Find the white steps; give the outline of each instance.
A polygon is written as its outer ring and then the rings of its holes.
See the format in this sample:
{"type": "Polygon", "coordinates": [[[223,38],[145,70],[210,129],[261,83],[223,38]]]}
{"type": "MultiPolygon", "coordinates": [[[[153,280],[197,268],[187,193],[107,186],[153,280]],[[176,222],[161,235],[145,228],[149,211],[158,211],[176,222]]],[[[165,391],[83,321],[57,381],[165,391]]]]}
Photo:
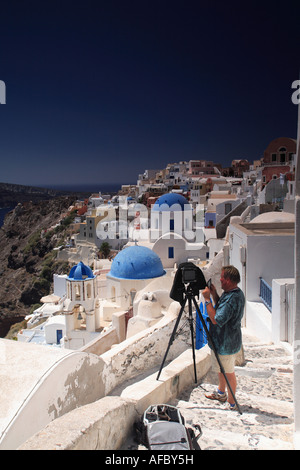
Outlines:
{"type": "Polygon", "coordinates": [[[179,408],[185,418],[187,425],[200,424],[204,435],[198,440],[202,450],[239,450],[249,450],[253,449],[264,450],[293,450],[293,369],[292,358],[285,348],[271,344],[264,344],[250,338],[245,337],[243,343],[246,366],[236,367],[236,373],[238,385],[236,396],[242,412],[242,416],[236,411],[226,410],[227,404],[211,401],[205,398],[205,391],[210,391],[215,389],[217,383],[210,380],[211,374],[198,386],[185,391],[174,404],[179,408]]]}

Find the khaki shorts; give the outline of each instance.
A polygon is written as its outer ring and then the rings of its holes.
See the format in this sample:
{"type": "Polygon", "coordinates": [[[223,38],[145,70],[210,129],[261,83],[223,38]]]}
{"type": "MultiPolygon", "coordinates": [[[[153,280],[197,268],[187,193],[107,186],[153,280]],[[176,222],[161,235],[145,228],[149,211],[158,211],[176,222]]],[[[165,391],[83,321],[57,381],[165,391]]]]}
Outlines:
{"type": "MultiPolygon", "coordinates": [[[[228,355],[218,355],[218,357],[224,369],[225,373],[233,373],[234,371],[235,364],[238,353],[234,353],[236,354],[228,355]]],[[[212,370],[215,372],[221,372],[219,364],[213,351],[211,351],[212,366],[212,370]]]]}

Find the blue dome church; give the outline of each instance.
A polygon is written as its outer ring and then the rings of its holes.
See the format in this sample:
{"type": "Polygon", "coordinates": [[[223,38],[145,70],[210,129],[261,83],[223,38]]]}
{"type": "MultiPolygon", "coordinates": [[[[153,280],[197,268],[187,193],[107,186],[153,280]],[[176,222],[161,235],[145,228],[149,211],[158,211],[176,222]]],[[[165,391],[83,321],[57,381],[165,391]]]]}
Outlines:
{"type": "Polygon", "coordinates": [[[67,279],[71,281],[75,281],[78,280],[82,281],[88,279],[94,279],[95,277],[90,267],[84,265],[82,261],[80,261],[77,265],[73,266],[69,274],[67,279]]]}
{"type": "Polygon", "coordinates": [[[66,299],[64,303],[64,308],[63,313],[66,319],[66,330],[64,348],[77,349],[91,340],[100,324],[99,313],[97,310],[98,297],[97,286],[97,280],[91,268],[80,261],[78,264],[72,267],[66,279],[66,299]]]}
{"type": "Polygon", "coordinates": [[[72,267],[66,280],[67,290],[67,298],[74,302],[81,303],[88,307],[91,300],[95,299],[97,295],[97,291],[96,278],[92,271],[90,267],[85,265],[81,260],[78,264],[72,267]]]}
{"type": "Polygon", "coordinates": [[[176,265],[188,261],[188,259],[201,260],[206,260],[207,247],[203,243],[204,237],[202,229],[198,230],[194,226],[192,205],[189,202],[182,194],[176,193],[169,193],[160,196],[152,207],[151,214],[151,241],[153,244],[152,250],[158,255],[166,269],[172,269],[176,265]]]}
{"type": "Polygon", "coordinates": [[[159,277],[165,274],[161,261],[158,255],[149,248],[142,246],[136,245],[124,249],[117,254],[112,263],[111,270],[109,274],[111,276],[118,279],[137,280],[150,279],[159,277]]]}
{"type": "Polygon", "coordinates": [[[182,236],[186,233],[190,235],[193,225],[193,214],[192,207],[187,199],[183,195],[176,193],[169,193],[160,196],[152,207],[151,214],[151,241],[155,241],[163,235],[167,233],[176,233],[182,236]]]}
{"type": "Polygon", "coordinates": [[[168,211],[168,212],[173,211],[192,210],[192,208],[189,202],[183,195],[176,193],[169,193],[163,195],[158,198],[153,206],[152,210],[157,212],[168,211]]]}
{"type": "Polygon", "coordinates": [[[153,279],[164,276],[166,274],[159,256],[149,248],[144,246],[135,245],[124,248],[117,254],[112,263],[111,269],[107,276],[107,292],[105,304],[101,306],[101,313],[104,320],[108,321],[112,319],[112,314],[116,311],[123,310],[128,311],[133,305],[134,298],[137,292],[145,287],[153,279]]]}

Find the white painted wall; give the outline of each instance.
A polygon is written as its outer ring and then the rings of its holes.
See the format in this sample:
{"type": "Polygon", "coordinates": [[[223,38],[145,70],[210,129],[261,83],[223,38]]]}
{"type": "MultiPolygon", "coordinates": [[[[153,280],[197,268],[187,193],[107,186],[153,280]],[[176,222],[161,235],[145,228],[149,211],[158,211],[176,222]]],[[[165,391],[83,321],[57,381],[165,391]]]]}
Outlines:
{"type": "Polygon", "coordinates": [[[293,325],[294,319],[294,304],[292,301],[292,305],[289,305],[289,300],[288,291],[294,287],[294,279],[274,279],[272,283],[272,340],[275,344],[284,341],[290,341],[292,344],[292,339],[289,334],[288,327],[293,325]]]}
{"type": "Polygon", "coordinates": [[[53,277],[53,283],[54,295],[56,295],[62,298],[66,293],[66,283],[67,275],[62,275],[54,274],[53,277]]]}
{"type": "Polygon", "coordinates": [[[45,324],[44,328],[45,334],[45,339],[47,344],[55,344],[57,341],[57,330],[62,330],[62,335],[65,336],[66,332],[65,316],[61,315],[57,315],[48,319],[48,320],[45,324]]]}
{"type": "Polygon", "coordinates": [[[54,419],[77,407],[94,401],[104,396],[104,386],[101,378],[104,364],[100,357],[84,353],[24,343],[0,339],[1,357],[5,360],[1,367],[0,394],[1,392],[0,411],[0,449],[16,449],[19,445],[54,419]]]}
{"type": "MultiPolygon", "coordinates": [[[[172,302],[166,315],[155,325],[122,342],[100,356],[84,352],[20,343],[8,340],[0,340],[1,357],[4,361],[1,370],[0,393],[2,398],[0,402],[0,449],[16,449],[19,445],[54,419],[65,414],[75,408],[92,402],[110,393],[113,389],[125,381],[161,364],[165,352],[180,308],[179,302],[172,302]]],[[[168,354],[168,360],[172,360],[184,351],[190,347],[190,342],[186,335],[183,331],[174,342],[168,354]]]]}
{"type": "MultiPolygon", "coordinates": [[[[189,386],[194,378],[192,351],[188,349],[163,369],[159,381],[155,380],[157,373],[150,375],[142,380],[126,387],[120,396],[107,396],[91,404],[78,408],[50,423],[42,430],[23,444],[18,450],[117,450],[134,431],[134,422],[139,419],[147,407],[154,403],[167,403],[189,386]]],[[[206,375],[211,364],[209,347],[206,346],[200,350],[195,350],[197,374],[198,380],[206,375]]]]}
{"type": "Polygon", "coordinates": [[[259,234],[244,230],[237,224],[230,224],[229,229],[229,250],[230,264],[232,264],[239,270],[241,277],[241,282],[239,286],[243,291],[247,300],[245,307],[245,315],[246,327],[255,335],[261,339],[267,341],[272,341],[272,337],[279,337],[281,326],[275,321],[272,325],[272,315],[263,304],[259,296],[260,288],[260,276],[272,287],[272,279],[289,278],[293,277],[294,269],[294,236],[287,233],[278,234],[278,231],[264,230],[264,224],[262,224],[262,230],[259,234]],[[272,332],[273,326],[276,329],[272,332]]]}
{"type": "Polygon", "coordinates": [[[241,247],[246,247],[246,253],[245,278],[243,289],[247,296],[247,301],[260,301],[259,294],[259,277],[261,277],[271,286],[272,280],[278,278],[293,277],[294,267],[294,236],[286,234],[279,235],[262,233],[261,235],[246,233],[240,229],[238,225],[231,224],[229,227],[230,263],[238,268],[242,276],[243,270],[241,247]]]}
{"type": "Polygon", "coordinates": [[[246,301],[246,323],[247,331],[262,341],[268,343],[272,343],[272,320],[270,311],[268,310],[262,302],[250,302],[246,301]]]}
{"type": "Polygon", "coordinates": [[[178,265],[184,262],[187,262],[189,258],[205,260],[208,250],[207,246],[202,243],[188,243],[181,235],[169,232],[164,235],[157,240],[154,244],[152,249],[160,258],[165,269],[173,268],[175,263],[178,265]],[[173,248],[174,257],[170,258],[169,255],[169,248],[173,248]]]}

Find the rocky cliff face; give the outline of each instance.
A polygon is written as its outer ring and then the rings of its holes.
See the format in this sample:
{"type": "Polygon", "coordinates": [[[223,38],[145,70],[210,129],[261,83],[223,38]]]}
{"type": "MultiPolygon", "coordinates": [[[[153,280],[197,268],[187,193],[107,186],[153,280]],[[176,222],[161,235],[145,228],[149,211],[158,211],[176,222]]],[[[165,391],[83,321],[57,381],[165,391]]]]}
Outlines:
{"type": "Polygon", "coordinates": [[[17,204],[32,200],[37,201],[48,200],[57,196],[64,195],[64,191],[57,191],[52,189],[35,187],[21,185],[17,184],[5,183],[0,183],[0,207],[12,207],[17,204]]]}
{"type": "Polygon", "coordinates": [[[67,213],[70,206],[75,202],[73,196],[62,196],[43,201],[19,203],[13,211],[9,212],[6,216],[4,224],[0,230],[0,337],[4,337],[12,324],[22,321],[31,310],[33,305],[39,302],[41,297],[48,294],[50,290],[54,272],[66,272],[67,267],[56,260],[56,252],[52,249],[63,243],[69,232],[75,213],[67,213]],[[55,224],[60,224],[54,229],[55,224]]]}

